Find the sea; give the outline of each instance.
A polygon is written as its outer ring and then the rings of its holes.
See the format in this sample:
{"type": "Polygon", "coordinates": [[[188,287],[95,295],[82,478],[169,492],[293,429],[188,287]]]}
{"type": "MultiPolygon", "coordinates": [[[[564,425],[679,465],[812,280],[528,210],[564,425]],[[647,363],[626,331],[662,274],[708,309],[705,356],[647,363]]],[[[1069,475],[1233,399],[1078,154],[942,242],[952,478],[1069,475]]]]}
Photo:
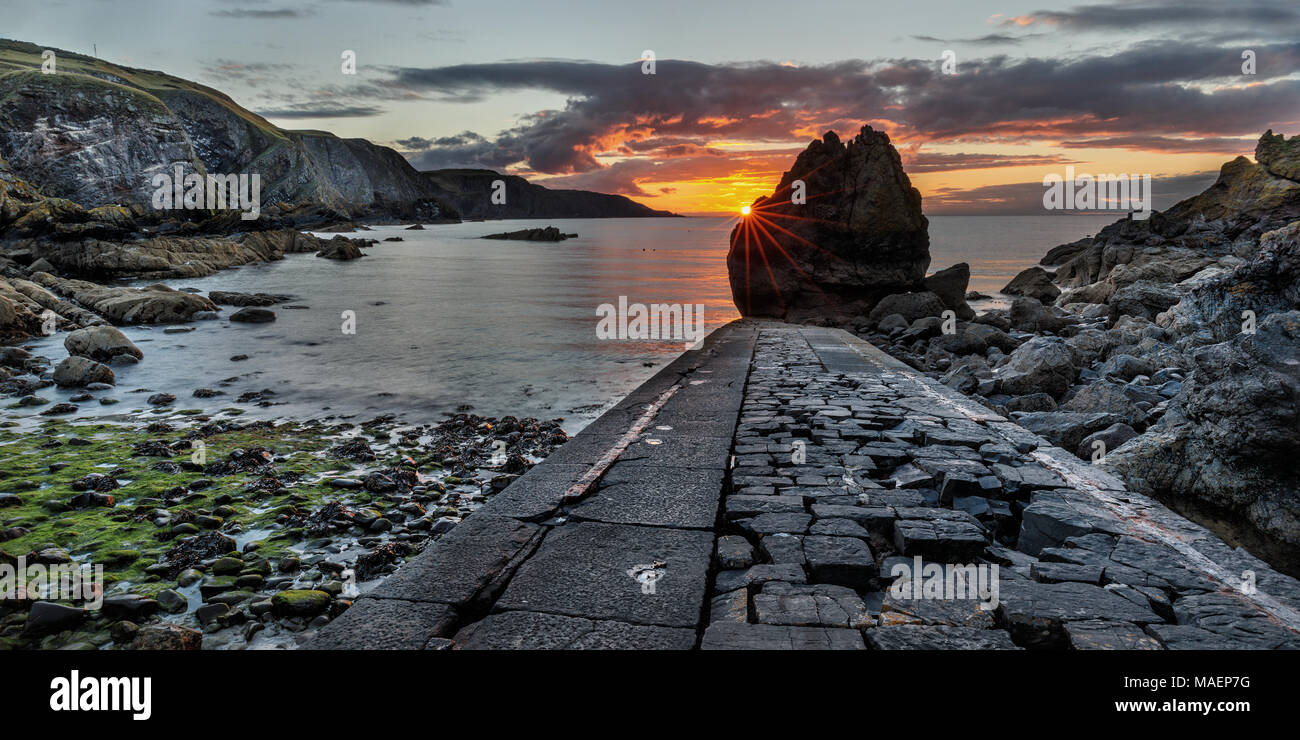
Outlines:
{"type": "MultiPolygon", "coordinates": [[[[650,339],[599,331],[620,306],[686,307],[703,311],[702,326],[706,332],[739,317],[731,299],[725,260],[732,219],[720,218],[499,220],[424,227],[377,226],[353,235],[382,240],[361,259],[339,262],[300,253],[275,262],[238,267],[199,279],[167,280],[173,288],[289,294],[293,300],[271,308],[278,318],[267,324],[235,324],[223,318],[176,327],[126,327],[122,330],[146,355],[138,364],[116,366],[117,387],[80,404],[77,416],[132,417],[150,409],[147,397],[159,392],[176,394],[175,410],[242,409],[244,418],[327,418],[363,420],[391,412],[411,424],[432,423],[453,412],[563,419],[566,430],[574,434],[684,350],[682,337],[650,339]],[[485,240],[485,234],[551,225],[579,236],[557,243],[485,240]],[[192,396],[199,387],[223,391],[213,399],[192,396]],[[259,392],[257,401],[237,402],[241,394],[259,392]],[[96,403],[102,397],[117,399],[115,406],[96,403]]],[[[1106,216],[1048,215],[1015,217],[930,216],[932,271],[966,261],[972,273],[969,289],[990,295],[995,306],[1000,287],[1054,246],[1091,235],[1114,219],[1106,216]]],[[[65,356],[62,333],[26,345],[56,361],[65,356]]],[[[7,409],[4,417],[35,424],[40,407],[7,409]]],[[[40,393],[53,401],[67,401],[73,392],[51,388],[40,393]]],[[[224,318],[238,309],[223,307],[224,318]]]]}

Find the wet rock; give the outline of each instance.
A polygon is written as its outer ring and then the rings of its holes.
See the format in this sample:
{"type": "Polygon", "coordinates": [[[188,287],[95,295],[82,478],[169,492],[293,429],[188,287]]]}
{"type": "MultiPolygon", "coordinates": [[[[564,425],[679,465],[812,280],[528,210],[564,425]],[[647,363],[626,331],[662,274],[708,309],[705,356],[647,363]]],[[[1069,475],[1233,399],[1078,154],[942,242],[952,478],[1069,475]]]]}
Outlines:
{"type": "Polygon", "coordinates": [[[48,601],[37,601],[31,605],[23,631],[23,635],[38,636],[56,633],[75,628],[86,618],[87,614],[86,610],[48,601]]]}
{"type": "Polygon", "coordinates": [[[315,255],[318,257],[340,261],[353,260],[364,256],[356,240],[341,236],[335,236],[315,255]]]}
{"type": "Polygon", "coordinates": [[[1054,337],[1035,337],[1019,347],[1010,355],[1004,364],[995,369],[999,390],[1010,395],[1020,395],[1043,392],[1057,399],[1072,385],[1077,373],[1069,347],[1064,340],[1054,337]]]}
{"type": "Polygon", "coordinates": [[[79,329],[70,333],[64,340],[64,346],[70,355],[84,357],[103,363],[108,363],[119,357],[127,357],[139,360],[144,358],[144,353],[119,330],[110,326],[94,326],[79,329]]]}
{"type": "Polygon", "coordinates": [[[107,366],[85,357],[73,356],[62,360],[54,369],[53,378],[54,382],[61,387],[75,387],[84,386],[91,383],[105,383],[111,385],[115,383],[115,375],[112,369],[107,366]]]}
{"type": "Polygon", "coordinates": [[[969,264],[965,263],[959,263],[948,268],[938,271],[924,279],[923,283],[927,291],[931,292],[938,296],[947,308],[954,311],[957,318],[968,321],[976,315],[967,303],[965,296],[970,276],[969,264]]]}
{"type": "Polygon", "coordinates": [[[236,312],[230,316],[229,320],[233,322],[244,323],[267,323],[276,321],[276,314],[272,311],[263,308],[247,307],[236,312]]]}
{"type": "Polygon", "coordinates": [[[896,314],[902,316],[909,322],[932,317],[938,319],[948,308],[937,294],[927,291],[909,293],[898,293],[884,296],[866,318],[869,323],[874,323],[887,316],[896,314]]]}
{"type": "Polygon", "coordinates": [[[1006,294],[1031,298],[1044,304],[1050,304],[1060,295],[1061,291],[1052,281],[1052,275],[1041,267],[1033,266],[1017,274],[1001,291],[1006,294]]]}
{"type": "Polygon", "coordinates": [[[271,600],[274,613],[281,617],[310,617],[322,613],[327,609],[332,598],[330,594],[320,590],[305,590],[300,589],[282,591],[274,595],[271,600]]]}
{"type": "Polygon", "coordinates": [[[144,626],[140,629],[131,645],[131,649],[138,650],[198,650],[202,647],[203,636],[200,631],[175,624],[162,623],[144,626]]]}
{"type": "Polygon", "coordinates": [[[292,300],[292,296],[287,295],[260,293],[245,293],[213,290],[209,292],[208,297],[214,304],[241,307],[263,307],[285,302],[292,300]]]}

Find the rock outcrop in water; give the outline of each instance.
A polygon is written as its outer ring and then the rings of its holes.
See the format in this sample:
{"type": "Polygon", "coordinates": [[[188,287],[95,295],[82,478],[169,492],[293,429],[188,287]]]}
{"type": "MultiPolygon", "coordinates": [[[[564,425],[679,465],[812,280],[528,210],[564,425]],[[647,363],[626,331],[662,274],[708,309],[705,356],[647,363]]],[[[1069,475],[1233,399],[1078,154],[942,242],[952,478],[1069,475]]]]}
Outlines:
{"type": "Polygon", "coordinates": [[[617,218],[652,217],[668,217],[677,215],[667,211],[652,209],[623,196],[578,190],[548,188],[528,181],[519,176],[507,175],[484,169],[443,169],[421,172],[422,177],[435,188],[440,199],[450,204],[466,219],[617,218]],[[494,184],[497,180],[505,184],[505,203],[493,202],[494,184]]]}
{"type": "Polygon", "coordinates": [[[864,318],[881,299],[891,294],[926,290],[923,280],[930,261],[927,219],[922,215],[920,193],[913,188],[887,135],[865,126],[855,138],[843,144],[833,131],[810,144],[782,179],[772,195],[758,199],[732,233],[727,261],[733,298],[742,315],[780,318],[795,321],[843,322],[864,318]]]}

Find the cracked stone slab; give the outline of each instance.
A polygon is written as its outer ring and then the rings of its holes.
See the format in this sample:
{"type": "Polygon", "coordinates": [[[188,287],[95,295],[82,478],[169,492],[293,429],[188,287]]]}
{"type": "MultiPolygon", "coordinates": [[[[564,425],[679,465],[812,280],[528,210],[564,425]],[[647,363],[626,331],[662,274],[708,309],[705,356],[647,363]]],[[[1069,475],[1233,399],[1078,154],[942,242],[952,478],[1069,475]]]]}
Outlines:
{"type": "Polygon", "coordinates": [[[577,521],[554,529],[548,534],[535,554],[521,565],[495,607],[501,610],[539,611],[595,619],[674,627],[694,627],[699,623],[706,594],[706,583],[714,542],[713,532],[577,521]]]}
{"type": "Polygon", "coordinates": [[[362,597],[341,615],[320,630],[303,648],[314,650],[421,650],[432,640],[448,637],[455,626],[458,618],[457,611],[449,605],[391,599],[381,599],[362,597]]]}
{"type": "Polygon", "coordinates": [[[569,510],[573,518],[611,523],[682,528],[712,529],[715,523],[724,475],[722,471],[661,468],[626,465],[621,461],[612,466],[602,479],[598,489],[569,510]]]}
{"type": "Polygon", "coordinates": [[[800,585],[778,582],[765,584],[761,593],[752,598],[759,623],[780,625],[858,628],[873,626],[875,622],[862,599],[850,588],[826,584],[800,585]]]}
{"type": "Polygon", "coordinates": [[[480,511],[462,522],[405,564],[367,595],[371,598],[447,603],[463,607],[492,590],[509,572],[513,563],[527,553],[543,530],[539,525],[493,516],[487,512],[480,511]]]}
{"type": "Polygon", "coordinates": [[[532,612],[515,611],[489,615],[483,620],[462,630],[455,638],[456,649],[465,650],[687,650],[694,648],[696,634],[693,629],[670,628],[630,624],[616,621],[596,620],[532,612]]]}
{"type": "Polygon", "coordinates": [[[1159,650],[1163,648],[1159,641],[1147,634],[1138,626],[1130,623],[1101,620],[1086,620],[1066,623],[1065,628],[1071,648],[1079,650],[1159,650]]]}
{"type": "Polygon", "coordinates": [[[878,627],[864,631],[872,649],[883,650],[1016,650],[1020,649],[1011,639],[1007,632],[995,629],[980,629],[956,626],[934,626],[901,625],[878,627]]]}
{"type": "Polygon", "coordinates": [[[1012,634],[1018,645],[1040,647],[1064,647],[1069,644],[1065,624],[1072,621],[1101,620],[1129,622],[1140,624],[1159,624],[1164,621],[1149,608],[1097,586],[1077,582],[1045,583],[1017,580],[1007,580],[1000,585],[1000,603],[997,611],[999,620],[1012,634]]]}
{"type": "Polygon", "coordinates": [[[491,515],[527,520],[541,520],[549,517],[561,507],[565,491],[590,470],[590,464],[560,464],[548,459],[535,466],[489,501],[491,515]]]}
{"type": "Polygon", "coordinates": [[[703,637],[701,648],[705,650],[860,650],[865,649],[860,631],[854,629],[750,624],[719,622],[709,626],[703,637]]]}

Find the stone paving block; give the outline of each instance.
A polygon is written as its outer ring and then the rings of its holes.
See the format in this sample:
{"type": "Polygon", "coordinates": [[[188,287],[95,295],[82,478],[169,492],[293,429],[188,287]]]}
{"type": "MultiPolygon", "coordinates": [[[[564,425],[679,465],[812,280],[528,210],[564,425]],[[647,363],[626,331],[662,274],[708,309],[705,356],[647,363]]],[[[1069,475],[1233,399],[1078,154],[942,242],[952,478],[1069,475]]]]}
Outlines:
{"type": "Polygon", "coordinates": [[[762,514],[751,519],[737,520],[736,524],[752,534],[759,535],[764,535],[780,533],[799,534],[806,533],[813,518],[810,514],[790,513],[788,514],[762,514]]]}
{"type": "Polygon", "coordinates": [[[712,625],[705,631],[701,645],[703,650],[865,650],[860,631],[852,629],[746,624],[721,622],[712,625]]]}
{"type": "Polygon", "coordinates": [[[495,517],[481,510],[462,522],[405,564],[367,595],[372,598],[392,598],[413,601],[439,602],[463,606],[490,591],[491,586],[507,575],[511,564],[529,552],[536,539],[541,536],[542,528],[538,525],[507,518],[495,517]]]}
{"type": "Polygon", "coordinates": [[[771,496],[761,495],[733,495],[727,497],[724,505],[726,518],[730,520],[753,517],[768,513],[795,513],[802,514],[806,513],[802,496],[778,495],[771,496]]]}
{"type": "Polygon", "coordinates": [[[873,626],[875,622],[862,599],[850,588],[827,584],[803,585],[775,582],[766,584],[760,593],[753,597],[754,608],[759,623],[780,625],[860,628],[873,626]]]}
{"type": "MultiPolygon", "coordinates": [[[[903,555],[916,555],[936,561],[955,563],[969,562],[981,554],[988,542],[984,527],[964,512],[950,512],[965,515],[969,520],[946,517],[929,519],[907,519],[901,518],[894,523],[894,544],[903,555]]],[[[900,517],[904,510],[899,509],[900,517]]]]}
{"type": "Polygon", "coordinates": [[[815,520],[809,531],[811,535],[818,535],[852,537],[867,539],[870,535],[869,531],[853,520],[846,518],[829,518],[815,520]]]}
{"type": "Polygon", "coordinates": [[[724,476],[722,471],[662,468],[643,466],[628,466],[621,461],[612,466],[601,480],[597,490],[571,508],[570,513],[576,519],[614,523],[712,530],[715,525],[724,476]]]}
{"type": "Polygon", "coordinates": [[[824,504],[815,504],[811,507],[815,517],[819,520],[828,519],[847,519],[857,523],[870,531],[883,532],[890,531],[896,517],[894,508],[886,507],[840,506],[824,504]]]}
{"type": "Polygon", "coordinates": [[[877,573],[875,559],[868,545],[862,540],[857,538],[810,535],[804,538],[803,549],[808,571],[815,582],[834,584],[864,590],[877,573]]]}
{"type": "Polygon", "coordinates": [[[725,622],[745,623],[748,619],[749,605],[748,589],[741,588],[713,597],[710,602],[710,623],[725,622]]]}
{"type": "Polygon", "coordinates": [[[546,536],[538,551],[519,568],[495,607],[501,610],[535,611],[671,627],[694,627],[700,620],[714,540],[712,532],[581,522],[557,527],[546,536]],[[652,568],[659,576],[647,584],[645,571],[652,568]]]}
{"type": "Polygon", "coordinates": [[[803,583],[807,580],[804,570],[799,564],[763,564],[755,565],[745,570],[720,571],[715,578],[715,592],[723,593],[738,589],[758,586],[771,581],[782,581],[792,583],[803,583]]]}
{"type": "Polygon", "coordinates": [[[619,455],[618,464],[626,466],[653,466],[677,469],[702,469],[724,471],[728,468],[731,452],[731,437],[662,438],[651,435],[643,435],[631,444],[619,455]]]}
{"type": "Polygon", "coordinates": [[[670,628],[632,624],[615,621],[594,620],[533,612],[519,611],[494,614],[463,630],[456,638],[456,648],[464,650],[687,650],[694,648],[696,634],[693,629],[670,628]]]}
{"type": "Polygon", "coordinates": [[[1130,623],[1101,620],[1085,620],[1065,623],[1065,628],[1071,648],[1078,650],[1163,650],[1161,643],[1147,634],[1138,626],[1130,623]]]}
{"type": "Polygon", "coordinates": [[[1008,629],[1017,643],[1027,647],[1068,647],[1069,639],[1064,627],[1068,621],[1103,620],[1130,622],[1143,625],[1162,623],[1162,619],[1150,609],[1134,603],[1105,589],[1088,584],[1071,582],[1049,584],[1029,581],[1009,580],[1002,583],[998,611],[999,623],[1008,629]]]}
{"type": "Polygon", "coordinates": [[[734,535],[728,535],[718,538],[716,545],[716,551],[719,567],[725,570],[746,569],[755,563],[755,553],[753,547],[748,540],[743,537],[734,535]]]}
{"type": "Polygon", "coordinates": [[[1146,630],[1158,640],[1168,650],[1224,650],[1269,649],[1257,646],[1244,645],[1232,638],[1189,625],[1155,624],[1146,626],[1146,630]]]}
{"type": "Polygon", "coordinates": [[[433,638],[448,637],[456,625],[458,614],[451,605],[390,599],[380,599],[361,597],[346,611],[320,630],[303,648],[315,650],[420,650],[433,638]]]}
{"type": "Polygon", "coordinates": [[[1100,585],[1103,577],[1103,567],[1094,565],[1079,565],[1066,563],[1046,562],[1038,562],[1031,565],[1031,577],[1036,581],[1047,583],[1074,582],[1089,583],[1095,585],[1100,585]]]}
{"type": "Polygon", "coordinates": [[[901,625],[876,627],[865,631],[867,641],[872,649],[883,650],[1016,650],[1021,648],[1014,644],[1007,632],[995,629],[979,629],[966,627],[901,625]]]}
{"type": "Polygon", "coordinates": [[[537,521],[550,517],[561,507],[565,491],[580,479],[592,466],[585,464],[559,464],[548,459],[530,470],[492,498],[490,512],[496,516],[537,521]]]}
{"type": "Polygon", "coordinates": [[[794,564],[802,567],[805,563],[805,558],[803,544],[804,536],[779,533],[762,536],[760,540],[759,549],[766,560],[773,564],[794,564]]]}

